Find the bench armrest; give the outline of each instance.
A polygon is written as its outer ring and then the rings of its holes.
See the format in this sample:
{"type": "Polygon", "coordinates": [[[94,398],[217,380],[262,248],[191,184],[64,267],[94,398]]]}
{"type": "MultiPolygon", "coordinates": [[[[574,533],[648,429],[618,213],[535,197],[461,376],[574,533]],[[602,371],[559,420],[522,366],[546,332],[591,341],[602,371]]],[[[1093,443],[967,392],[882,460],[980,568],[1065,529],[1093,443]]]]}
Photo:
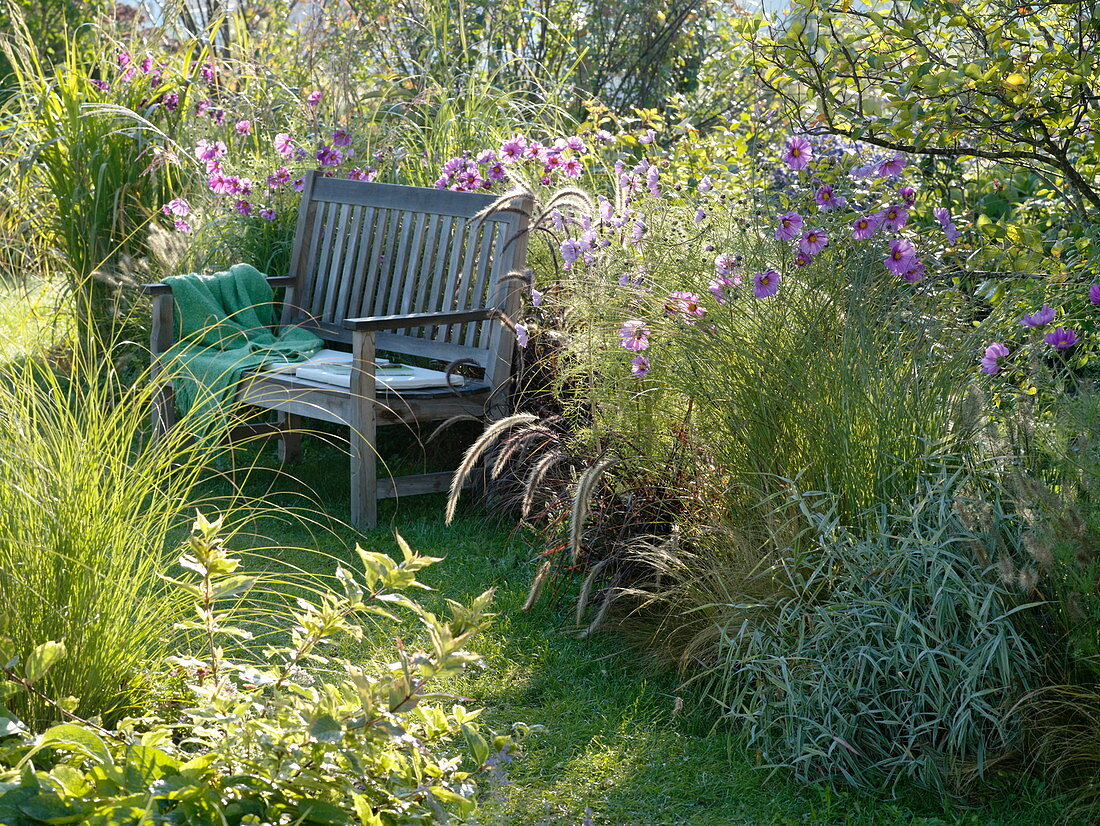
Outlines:
{"type": "Polygon", "coordinates": [[[501,310],[493,308],[479,308],[467,311],[369,317],[348,319],[343,322],[344,327],[355,332],[365,332],[414,327],[432,327],[493,319],[502,316],[501,310]]]}
{"type": "MultiPolygon", "coordinates": [[[[171,290],[170,286],[162,282],[157,282],[139,285],[139,289],[148,295],[153,296],[170,294],[171,290]]],[[[293,276],[270,276],[266,278],[269,285],[274,288],[286,286],[293,286],[297,279],[293,276]]]]}

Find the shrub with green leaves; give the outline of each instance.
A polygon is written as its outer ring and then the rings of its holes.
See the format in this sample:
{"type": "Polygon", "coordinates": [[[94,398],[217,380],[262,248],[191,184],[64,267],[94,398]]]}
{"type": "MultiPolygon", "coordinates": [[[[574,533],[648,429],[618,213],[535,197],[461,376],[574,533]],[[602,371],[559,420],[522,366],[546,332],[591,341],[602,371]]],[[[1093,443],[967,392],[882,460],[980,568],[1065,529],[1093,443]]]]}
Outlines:
{"type": "Polygon", "coordinates": [[[1013,619],[1024,610],[1014,589],[1000,581],[995,565],[979,565],[974,552],[990,539],[968,527],[958,508],[968,498],[965,475],[944,473],[926,480],[923,490],[904,511],[875,510],[869,532],[847,529],[825,494],[803,494],[792,500],[810,528],[756,576],[770,581],[773,593],[765,598],[727,604],[727,620],[721,626],[720,661],[705,679],[728,719],[739,727],[768,764],[787,767],[804,779],[838,776],[855,783],[892,782],[905,778],[940,788],[952,771],[975,768],[979,775],[1017,739],[1021,721],[1012,706],[1039,679],[1039,655],[1013,619]]]}
{"type": "MultiPolygon", "coordinates": [[[[170,659],[186,684],[179,699],[154,715],[124,721],[112,731],[76,717],[33,736],[9,713],[0,718],[0,823],[38,823],[55,821],[121,823],[328,824],[371,826],[464,818],[474,811],[479,783],[500,775],[517,747],[512,737],[482,735],[477,726],[478,713],[438,690],[437,683],[479,661],[465,646],[488,621],[489,591],[465,605],[449,601],[450,617],[441,620],[405,593],[420,586],[416,572],[439,560],[414,553],[398,536],[402,561],[357,548],[358,569],[337,568],[338,588],[299,599],[284,640],[237,658],[226,654],[227,647],[252,637],[247,629],[234,624],[234,603],[253,588],[258,578],[238,571],[240,562],[220,540],[221,522],[199,517],[180,562],[184,572],[171,581],[193,603],[195,619],[182,624],[192,636],[192,651],[170,659]],[[376,670],[325,654],[326,647],[346,637],[360,638],[367,622],[397,622],[396,611],[416,616],[428,639],[423,651],[398,643],[395,661],[376,670]]],[[[3,695],[38,691],[38,678],[64,661],[63,645],[48,641],[20,661],[6,639],[3,643],[3,695]]]]}

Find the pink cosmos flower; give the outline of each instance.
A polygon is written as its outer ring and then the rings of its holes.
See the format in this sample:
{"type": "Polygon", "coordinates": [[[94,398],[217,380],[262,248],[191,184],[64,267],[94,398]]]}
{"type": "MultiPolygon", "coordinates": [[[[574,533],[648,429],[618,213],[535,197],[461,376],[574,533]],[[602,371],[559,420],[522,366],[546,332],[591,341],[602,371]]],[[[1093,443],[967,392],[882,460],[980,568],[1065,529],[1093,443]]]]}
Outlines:
{"type": "Polygon", "coordinates": [[[739,274],[732,275],[719,275],[710,282],[708,289],[719,304],[726,304],[728,300],[728,294],[741,284],[743,280],[739,274]]]}
{"type": "Polygon", "coordinates": [[[639,243],[642,239],[647,229],[646,223],[640,217],[634,221],[634,225],[632,231],[632,240],[639,243]]]}
{"type": "Polygon", "coordinates": [[[614,137],[608,130],[600,129],[594,134],[597,140],[604,143],[610,143],[614,141],[614,137]]]}
{"type": "Polygon", "coordinates": [[[322,91],[318,90],[310,93],[305,100],[310,107],[316,107],[319,103],[323,95],[322,91]]]}
{"type": "Polygon", "coordinates": [[[866,240],[873,236],[880,226],[881,220],[877,215],[868,215],[856,219],[851,225],[853,229],[852,237],[856,240],[866,240]]]}
{"type": "Polygon", "coordinates": [[[239,214],[246,216],[250,215],[252,211],[252,204],[246,200],[240,199],[236,201],[235,208],[239,214]]]}
{"type": "Polygon", "coordinates": [[[884,178],[895,177],[901,174],[907,163],[907,159],[899,154],[878,164],[875,171],[878,176],[884,178]]]}
{"type": "Polygon", "coordinates": [[[796,254],[794,261],[794,265],[797,267],[804,267],[809,266],[813,260],[813,256],[801,251],[796,254]]]}
{"type": "Polygon", "coordinates": [[[269,207],[266,207],[259,210],[258,214],[262,219],[270,221],[274,220],[276,216],[275,210],[269,207]]]}
{"type": "Polygon", "coordinates": [[[698,294],[682,291],[674,291],[669,293],[665,303],[665,309],[671,315],[679,315],[685,323],[694,323],[706,314],[706,309],[702,305],[702,298],[698,294]]]}
{"type": "Polygon", "coordinates": [[[638,378],[643,378],[650,372],[650,361],[646,356],[638,355],[631,361],[631,371],[634,376],[638,378]]]}
{"type": "Polygon", "coordinates": [[[343,153],[338,149],[326,145],[319,148],[316,154],[316,158],[322,167],[335,166],[340,164],[343,160],[343,153]]]}
{"type": "Polygon", "coordinates": [[[1100,305],[1100,284],[1092,284],[1089,289],[1089,300],[1095,305],[1100,305]]]}
{"type": "Polygon", "coordinates": [[[698,207],[696,211],[694,218],[694,223],[698,224],[702,222],[706,219],[706,211],[702,207],[698,207]]]}
{"type": "Polygon", "coordinates": [[[705,194],[713,189],[713,183],[710,176],[706,174],[700,181],[697,187],[697,191],[701,194],[705,194]]]}
{"type": "Polygon", "coordinates": [[[886,228],[893,232],[898,232],[906,225],[909,215],[908,211],[905,207],[895,205],[887,208],[881,213],[882,223],[886,228]]]}
{"type": "Polygon", "coordinates": [[[999,359],[1009,355],[1009,350],[1003,343],[995,342],[987,347],[981,360],[981,367],[982,371],[990,375],[995,375],[1000,371],[999,359]]]}
{"type": "Polygon", "coordinates": [[[202,77],[205,82],[210,83],[214,81],[216,74],[216,67],[212,61],[208,61],[199,69],[202,77]]]}
{"type": "Polygon", "coordinates": [[[182,218],[176,218],[174,222],[174,226],[177,231],[185,234],[189,234],[192,232],[192,228],[190,224],[182,218]]]}
{"type": "Polygon", "coordinates": [[[660,171],[657,166],[650,166],[647,171],[646,178],[647,187],[650,193],[655,197],[660,197],[660,189],[659,185],[660,171]]]}
{"type": "Polygon", "coordinates": [[[580,176],[583,168],[579,160],[575,158],[569,158],[561,164],[561,170],[569,177],[576,178],[580,176]]]}
{"type": "MultiPolygon", "coordinates": [[[[735,272],[741,265],[741,263],[738,257],[727,253],[722,253],[715,257],[714,262],[716,273],[720,276],[727,276],[735,272]]],[[[738,283],[740,283],[740,277],[738,274],[738,283]]]]}
{"type": "Polygon", "coordinates": [[[528,328],[523,324],[517,324],[515,327],[515,332],[517,344],[521,348],[526,348],[529,342],[529,335],[528,328]]]}
{"type": "Polygon", "coordinates": [[[916,192],[914,188],[910,186],[903,186],[898,189],[898,195],[906,206],[911,206],[915,204],[916,198],[916,192]]]}
{"type": "Polygon", "coordinates": [[[179,95],[175,92],[169,92],[163,96],[162,100],[165,107],[168,111],[173,111],[178,107],[179,101],[179,95]]]}
{"type": "Polygon", "coordinates": [[[1055,330],[1044,336],[1044,341],[1056,350],[1064,350],[1069,348],[1076,344],[1077,340],[1075,332],[1070,328],[1057,327],[1055,330]]]}
{"type": "Polygon", "coordinates": [[[224,142],[220,141],[209,142],[204,139],[200,139],[197,143],[194,149],[194,154],[197,159],[205,161],[215,160],[225,155],[228,150],[224,142]]]}
{"type": "Polygon", "coordinates": [[[923,261],[919,259],[914,259],[914,261],[910,266],[903,274],[903,278],[909,283],[916,283],[922,280],[926,273],[926,267],[923,261]]]}
{"type": "Polygon", "coordinates": [[[351,143],[351,136],[343,129],[336,129],[332,135],[332,141],[334,146],[341,147],[348,147],[351,143]]]}
{"type": "Polygon", "coordinates": [[[814,228],[808,230],[802,234],[799,244],[800,251],[808,255],[815,255],[825,248],[828,243],[828,239],[822,228],[814,228]]]}
{"type": "Polygon", "coordinates": [[[531,304],[536,307],[540,306],[544,297],[544,293],[532,286],[530,292],[531,300],[531,304]]]}
{"type": "Polygon", "coordinates": [[[110,91],[110,86],[108,82],[101,80],[93,78],[88,81],[101,91],[106,92],[110,91]]]}
{"type": "Polygon", "coordinates": [[[817,203],[822,211],[829,211],[845,207],[847,203],[846,197],[835,195],[834,188],[830,185],[823,185],[817,189],[814,196],[817,203]]]}
{"type": "Polygon", "coordinates": [[[621,341],[621,346],[628,350],[639,352],[648,348],[651,332],[642,320],[634,319],[624,322],[620,329],[619,334],[621,341]]]}
{"type": "Polygon", "coordinates": [[[273,140],[273,145],[276,151],[284,155],[290,155],[294,150],[294,144],[288,133],[278,133],[273,140]]]}
{"type": "Polygon", "coordinates": [[[948,208],[944,207],[934,207],[933,214],[939,223],[950,244],[954,245],[962,235],[957,229],[950,212],[948,208]]]}
{"type": "Polygon", "coordinates": [[[163,214],[168,215],[173,215],[179,217],[186,217],[190,212],[190,207],[187,201],[181,198],[174,198],[162,207],[163,214]]]}
{"type": "Polygon", "coordinates": [[[1032,314],[1025,314],[1020,320],[1021,325],[1029,327],[1033,327],[1043,326],[1053,321],[1055,317],[1055,310],[1045,303],[1040,310],[1032,314]]]}
{"type": "Polygon", "coordinates": [[[304,189],[304,185],[305,181],[304,177],[300,177],[295,179],[291,186],[294,191],[300,192],[304,189]]]}
{"type": "Polygon", "coordinates": [[[803,217],[798,213],[794,211],[779,215],[779,226],[775,234],[776,240],[786,241],[793,240],[799,237],[803,223],[803,217]]]}
{"type": "Polygon", "coordinates": [[[125,50],[120,50],[117,54],[116,58],[120,69],[128,66],[131,62],[131,56],[129,52],[125,50]]]}
{"type": "Polygon", "coordinates": [[[513,134],[511,138],[503,143],[500,150],[501,159],[506,163],[510,163],[521,159],[524,155],[527,144],[526,138],[518,134],[513,134]]]}
{"type": "Polygon", "coordinates": [[[208,181],[208,187],[214,192],[218,194],[231,194],[233,183],[225,173],[219,170],[210,174],[208,181]]]}
{"type": "Polygon", "coordinates": [[[577,153],[586,153],[588,148],[581,137],[577,136],[571,136],[565,140],[566,147],[577,153]]]}
{"type": "Polygon", "coordinates": [[[649,129],[642,135],[638,139],[640,143],[648,145],[654,143],[656,139],[656,133],[654,129],[649,129]]]}
{"type": "Polygon", "coordinates": [[[235,125],[236,132],[242,136],[250,134],[252,126],[250,120],[240,120],[235,125]]]}
{"type": "Polygon", "coordinates": [[[566,270],[569,269],[578,259],[583,251],[583,248],[580,241],[571,238],[565,240],[561,245],[560,250],[566,270]]]}
{"type": "Polygon", "coordinates": [[[884,261],[886,268],[896,275],[902,276],[913,266],[916,260],[916,250],[908,240],[902,239],[895,239],[890,242],[889,251],[884,261]]]}
{"type": "Polygon", "coordinates": [[[753,293],[756,298],[766,298],[774,296],[778,291],[781,277],[779,273],[773,269],[768,270],[756,273],[753,277],[753,293]]]}
{"type": "Polygon", "coordinates": [[[798,171],[805,168],[809,163],[812,158],[812,146],[806,138],[799,136],[795,136],[788,140],[785,153],[782,155],[782,159],[790,169],[798,171]]]}

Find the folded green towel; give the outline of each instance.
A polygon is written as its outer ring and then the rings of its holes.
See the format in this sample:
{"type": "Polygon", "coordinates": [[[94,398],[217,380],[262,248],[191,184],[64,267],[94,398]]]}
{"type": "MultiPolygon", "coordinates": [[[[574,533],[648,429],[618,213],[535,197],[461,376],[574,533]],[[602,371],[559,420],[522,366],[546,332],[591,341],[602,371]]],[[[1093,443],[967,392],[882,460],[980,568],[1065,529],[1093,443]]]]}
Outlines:
{"type": "Polygon", "coordinates": [[[164,280],[172,289],[175,309],[176,344],[160,358],[173,384],[180,413],[191,413],[190,419],[203,438],[224,430],[229,406],[233,403],[242,374],[274,362],[304,361],[324,346],[322,340],[312,333],[298,327],[290,327],[274,334],[275,317],[272,290],[264,275],[250,265],[239,264],[210,276],[194,274],[169,277],[164,280]]]}

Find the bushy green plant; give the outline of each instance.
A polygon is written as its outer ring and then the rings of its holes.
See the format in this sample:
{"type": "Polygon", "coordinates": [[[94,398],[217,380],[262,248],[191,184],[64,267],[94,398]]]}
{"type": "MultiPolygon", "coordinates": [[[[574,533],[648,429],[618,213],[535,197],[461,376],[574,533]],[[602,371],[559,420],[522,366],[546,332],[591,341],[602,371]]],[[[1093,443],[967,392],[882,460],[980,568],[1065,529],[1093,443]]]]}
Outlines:
{"type": "MultiPolygon", "coordinates": [[[[70,653],[41,683],[42,690],[55,699],[75,698],[71,711],[112,721],[140,706],[151,695],[147,666],[165,654],[187,606],[158,580],[171,562],[164,540],[182,516],[205,499],[199,487],[208,464],[220,450],[190,443],[182,428],[153,443],[144,438],[156,388],[144,381],[131,382],[108,367],[75,367],[65,377],[32,359],[22,366],[10,365],[0,373],[0,558],[0,604],[13,649],[24,656],[36,646],[51,641],[64,642],[70,653]]],[[[17,698],[13,709],[29,724],[36,727],[58,718],[58,711],[33,693],[17,698]]]]}
{"type": "MultiPolygon", "coordinates": [[[[338,588],[299,599],[285,640],[241,658],[227,656],[223,647],[251,636],[234,622],[233,602],[256,584],[218,537],[222,525],[199,516],[180,563],[185,573],[170,581],[193,605],[196,618],[183,624],[195,641],[191,652],[171,659],[187,683],[180,700],[156,715],[124,721],[115,731],[75,719],[32,736],[10,715],[0,730],[0,821],[41,822],[57,818],[85,822],[136,822],[256,824],[360,824],[367,826],[465,818],[475,809],[479,781],[501,773],[517,745],[510,737],[482,735],[476,721],[478,714],[438,692],[437,683],[479,661],[464,646],[488,622],[489,591],[465,606],[449,601],[450,619],[438,619],[404,592],[419,587],[417,572],[438,560],[416,554],[398,536],[402,561],[357,548],[359,570],[336,569],[338,588]],[[427,634],[427,651],[398,644],[396,660],[375,673],[355,663],[326,655],[324,647],[346,637],[361,638],[366,621],[396,621],[395,611],[412,611],[427,634]]],[[[4,695],[40,691],[38,678],[64,663],[64,646],[49,641],[19,660],[4,640],[4,695]]]]}
{"type": "Polygon", "coordinates": [[[727,718],[741,729],[768,764],[787,767],[803,778],[835,776],[857,783],[905,779],[940,787],[951,772],[976,765],[979,774],[1017,739],[1021,721],[1011,707],[1039,678],[1039,656],[1012,618],[1021,610],[1015,588],[1001,583],[994,564],[981,564],[975,551],[989,538],[968,528],[958,510],[967,497],[962,473],[927,478],[925,490],[903,511],[876,510],[868,533],[846,529],[825,495],[801,494],[792,501],[809,527],[798,543],[783,550],[755,576],[772,581],[773,596],[727,605],[729,620],[721,627],[720,662],[705,679],[727,718]]]}

